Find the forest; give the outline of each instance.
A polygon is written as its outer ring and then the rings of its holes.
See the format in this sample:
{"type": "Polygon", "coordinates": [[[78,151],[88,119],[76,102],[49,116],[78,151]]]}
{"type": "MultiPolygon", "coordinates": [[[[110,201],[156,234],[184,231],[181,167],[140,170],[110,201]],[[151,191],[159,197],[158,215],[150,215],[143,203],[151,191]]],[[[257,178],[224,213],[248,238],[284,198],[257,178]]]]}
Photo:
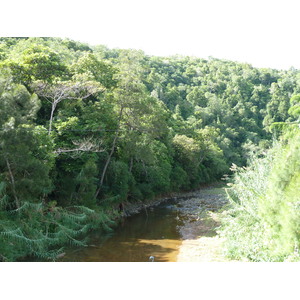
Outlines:
{"type": "Polygon", "coordinates": [[[152,199],[173,192],[194,190],[202,184],[225,179],[229,181],[228,197],[231,201],[231,208],[224,221],[222,233],[228,239],[227,252],[231,258],[264,261],[298,260],[299,236],[300,154],[299,148],[300,86],[300,71],[295,69],[283,70],[254,68],[249,64],[212,58],[205,59],[185,56],[160,57],[147,55],[138,49],[110,49],[103,45],[93,46],[68,39],[67,38],[0,38],[0,261],[18,261],[30,256],[55,261],[66,245],[83,246],[88,232],[97,229],[110,230],[121,205],[152,199]]]}

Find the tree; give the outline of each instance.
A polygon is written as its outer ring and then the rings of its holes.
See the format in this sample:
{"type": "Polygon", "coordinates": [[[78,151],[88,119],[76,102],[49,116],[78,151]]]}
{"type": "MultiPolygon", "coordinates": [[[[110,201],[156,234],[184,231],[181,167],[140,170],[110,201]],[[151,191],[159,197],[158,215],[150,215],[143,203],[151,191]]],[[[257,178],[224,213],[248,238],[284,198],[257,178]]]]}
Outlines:
{"type": "Polygon", "coordinates": [[[176,135],[173,139],[173,143],[175,151],[175,159],[179,164],[185,171],[188,176],[189,182],[189,188],[195,187],[196,184],[199,183],[199,175],[200,157],[200,153],[201,149],[199,144],[195,140],[184,135],[176,135]]]}
{"type": "Polygon", "coordinates": [[[71,81],[59,82],[55,84],[50,84],[41,81],[37,81],[32,84],[33,89],[37,95],[44,98],[51,103],[51,111],[50,115],[49,124],[48,134],[50,135],[52,128],[52,124],[55,110],[57,106],[61,101],[66,100],[84,99],[89,97],[99,92],[105,90],[100,85],[94,82],[73,82],[71,81]]]}
{"type": "MultiPolygon", "coordinates": [[[[130,53],[124,52],[121,62],[118,66],[119,72],[116,76],[119,85],[112,91],[111,96],[115,104],[115,108],[117,115],[117,122],[112,141],[111,147],[104,165],[99,184],[99,187],[95,195],[97,197],[103,185],[104,179],[109,165],[116,148],[121,133],[125,132],[124,137],[130,141],[131,131],[150,134],[154,137],[162,136],[167,129],[165,121],[166,119],[166,115],[163,106],[159,103],[157,98],[152,97],[148,95],[146,87],[142,81],[142,69],[139,61],[141,58],[141,53],[130,53]],[[126,134],[127,130],[130,134],[126,134]]],[[[129,161],[132,169],[133,158],[129,161]]]]}
{"type": "Polygon", "coordinates": [[[39,80],[49,83],[53,82],[57,77],[64,78],[68,77],[67,67],[62,61],[58,54],[48,47],[42,45],[30,43],[27,48],[23,50],[21,55],[17,55],[12,59],[9,58],[3,62],[3,65],[10,68],[15,81],[24,85],[29,86],[31,82],[39,80]]]}
{"type": "Polygon", "coordinates": [[[298,118],[299,121],[300,113],[300,95],[294,95],[290,100],[290,104],[291,106],[288,111],[289,114],[295,118],[298,118]]]}
{"type": "Polygon", "coordinates": [[[105,62],[102,60],[98,60],[95,55],[89,52],[85,52],[77,61],[70,66],[70,69],[73,75],[74,80],[78,80],[84,78],[84,80],[95,81],[99,83],[107,89],[115,87],[117,82],[113,77],[116,71],[112,64],[105,62]]]}
{"type": "Polygon", "coordinates": [[[0,97],[2,105],[0,109],[0,134],[1,138],[0,149],[1,157],[0,161],[1,169],[6,171],[0,175],[8,184],[7,189],[10,199],[14,199],[14,203],[15,207],[19,207],[24,200],[36,201],[41,196],[48,193],[51,189],[51,182],[49,176],[49,172],[53,164],[52,145],[50,139],[46,138],[44,128],[40,127],[34,127],[33,122],[40,105],[39,100],[36,95],[30,95],[24,86],[20,85],[8,84],[0,87],[0,97]]]}

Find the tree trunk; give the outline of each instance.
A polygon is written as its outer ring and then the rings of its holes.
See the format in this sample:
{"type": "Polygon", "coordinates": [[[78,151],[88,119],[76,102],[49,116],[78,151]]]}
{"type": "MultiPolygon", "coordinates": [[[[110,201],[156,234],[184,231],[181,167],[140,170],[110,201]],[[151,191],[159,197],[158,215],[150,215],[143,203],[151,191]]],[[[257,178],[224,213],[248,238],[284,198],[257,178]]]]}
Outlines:
{"type": "Polygon", "coordinates": [[[54,102],[53,101],[52,106],[51,113],[49,123],[48,135],[50,135],[52,128],[52,124],[54,112],[57,104],[54,102]]]}
{"type": "Polygon", "coordinates": [[[133,157],[131,157],[130,164],[129,172],[131,173],[132,172],[133,164],[133,157]]]}
{"type": "Polygon", "coordinates": [[[120,123],[122,118],[123,111],[123,107],[122,106],[119,115],[118,126],[113,142],[110,153],[103,169],[99,185],[99,187],[96,192],[94,198],[97,198],[102,187],[103,183],[106,173],[108,167],[111,160],[113,154],[115,150],[116,143],[119,136],[120,123]]]}
{"type": "Polygon", "coordinates": [[[18,198],[17,195],[15,188],[15,182],[13,174],[11,169],[10,164],[7,158],[6,157],[6,162],[8,170],[10,175],[10,179],[12,187],[13,194],[15,199],[15,203],[17,208],[20,208],[20,203],[18,198]]]}
{"type": "Polygon", "coordinates": [[[114,138],[112,147],[110,153],[106,162],[103,170],[102,173],[100,181],[99,187],[96,192],[95,197],[96,199],[102,187],[103,183],[106,173],[108,166],[110,162],[115,149],[116,142],[118,137],[118,130],[114,138]]]}

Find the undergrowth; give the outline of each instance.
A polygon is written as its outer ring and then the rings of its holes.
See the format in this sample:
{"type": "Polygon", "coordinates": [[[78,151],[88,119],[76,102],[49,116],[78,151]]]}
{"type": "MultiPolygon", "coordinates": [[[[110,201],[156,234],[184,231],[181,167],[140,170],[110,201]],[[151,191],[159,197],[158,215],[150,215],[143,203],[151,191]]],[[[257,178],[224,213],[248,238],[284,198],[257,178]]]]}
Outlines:
{"type": "Polygon", "coordinates": [[[236,166],[232,168],[234,172],[233,182],[228,184],[227,193],[230,204],[230,208],[224,216],[219,234],[225,238],[225,254],[232,259],[246,261],[299,261],[300,257],[298,253],[300,238],[300,150],[300,136],[299,132],[287,135],[262,157],[252,157],[248,167],[241,168],[236,166]]]}
{"type": "Polygon", "coordinates": [[[52,203],[46,204],[42,202],[38,203],[32,203],[24,201],[20,207],[16,209],[7,209],[7,198],[5,195],[5,186],[3,182],[0,185],[0,204],[1,208],[0,217],[0,261],[16,261],[25,259],[27,257],[33,257],[36,259],[46,261],[55,261],[63,251],[63,246],[71,245],[72,246],[85,246],[86,242],[85,237],[90,230],[99,229],[112,230],[110,226],[114,223],[103,211],[96,211],[83,206],[74,206],[65,208],[57,207],[52,203]]]}

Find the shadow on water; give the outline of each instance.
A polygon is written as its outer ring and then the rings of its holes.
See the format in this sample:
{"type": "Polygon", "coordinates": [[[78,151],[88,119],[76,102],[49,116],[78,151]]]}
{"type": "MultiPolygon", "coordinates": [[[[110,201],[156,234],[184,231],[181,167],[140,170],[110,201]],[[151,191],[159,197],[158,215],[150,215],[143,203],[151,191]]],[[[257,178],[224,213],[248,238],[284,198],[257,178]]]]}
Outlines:
{"type": "Polygon", "coordinates": [[[183,216],[180,211],[171,209],[173,203],[168,202],[168,204],[161,204],[157,207],[145,210],[136,215],[124,219],[115,229],[113,233],[106,234],[94,233],[90,236],[89,246],[84,248],[67,250],[63,261],[108,262],[148,262],[150,256],[154,256],[156,262],[171,262],[176,260],[179,248],[182,242],[179,230],[182,223],[183,216]]]}

